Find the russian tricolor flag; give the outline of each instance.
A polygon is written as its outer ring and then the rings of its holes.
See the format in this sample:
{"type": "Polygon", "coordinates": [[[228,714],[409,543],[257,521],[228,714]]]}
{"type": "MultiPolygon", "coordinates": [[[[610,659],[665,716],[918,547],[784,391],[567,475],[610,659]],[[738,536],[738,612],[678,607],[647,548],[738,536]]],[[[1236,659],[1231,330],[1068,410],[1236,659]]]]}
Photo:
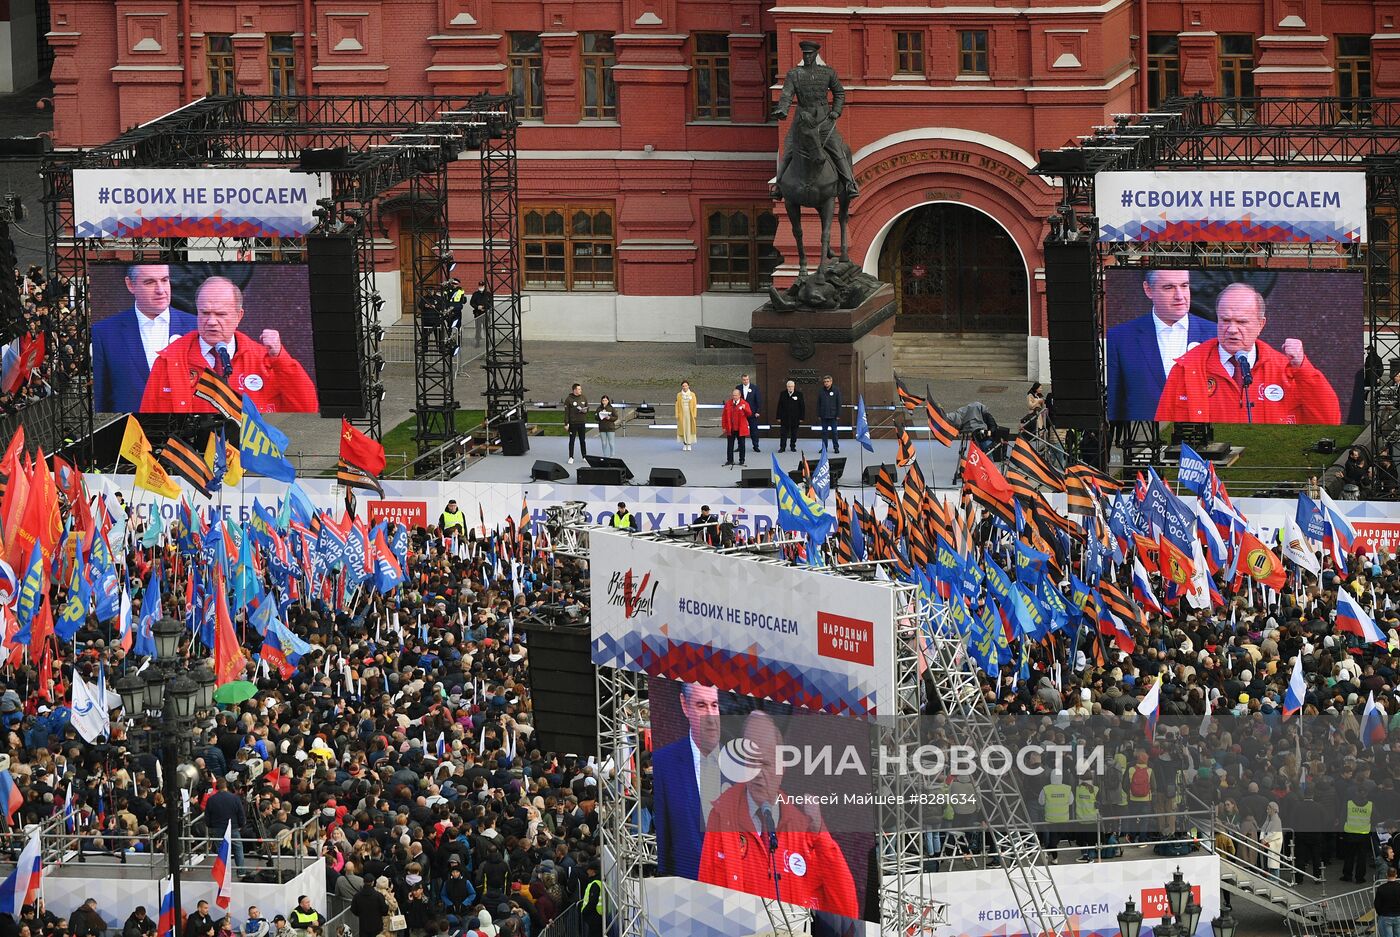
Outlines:
{"type": "Polygon", "coordinates": [[[1145,729],[1145,734],[1149,742],[1153,739],[1160,709],[1160,696],[1161,680],[1156,680],[1148,692],[1138,705],[1137,712],[1144,716],[1146,720],[1145,729]]]}
{"type": "Polygon", "coordinates": [[[10,771],[6,770],[0,770],[0,808],[4,809],[9,820],[13,821],[15,815],[23,805],[23,798],[10,771]]]}
{"type": "Polygon", "coordinates": [[[1323,546],[1332,556],[1338,571],[1342,578],[1346,578],[1348,557],[1358,549],[1365,549],[1370,544],[1358,543],[1358,536],[1354,527],[1325,491],[1320,491],[1324,528],[1323,546]]]}
{"type": "Polygon", "coordinates": [[[42,877],[40,839],[37,826],[24,846],[14,870],[0,885],[0,912],[9,913],[17,922],[21,917],[23,905],[34,903],[40,891],[42,877]]]}
{"type": "Polygon", "coordinates": [[[173,879],[167,877],[162,879],[160,883],[161,892],[157,932],[156,937],[172,937],[176,930],[176,918],[174,904],[173,879]]]}
{"type": "Polygon", "coordinates": [[[1375,624],[1370,615],[1358,604],[1345,587],[1338,590],[1338,601],[1335,624],[1337,630],[1349,632],[1361,638],[1364,643],[1386,643],[1386,637],[1375,624]]]}
{"type": "Polygon", "coordinates": [[[1364,749],[1383,743],[1386,739],[1387,733],[1387,722],[1385,712],[1377,706],[1374,697],[1374,692],[1370,692],[1363,710],[1361,728],[1361,742],[1364,749]]]}
{"type": "Polygon", "coordinates": [[[217,888],[215,903],[222,910],[227,912],[231,905],[233,872],[232,865],[232,837],[233,829],[231,819],[219,845],[211,875],[217,888]]]}
{"type": "Polygon", "coordinates": [[[1147,610],[1162,615],[1162,609],[1153,592],[1148,572],[1139,557],[1135,555],[1133,559],[1133,572],[1132,585],[1134,596],[1142,607],[1147,610]]]}
{"type": "Polygon", "coordinates": [[[1302,666],[1302,653],[1295,656],[1293,669],[1285,696],[1282,710],[1283,718],[1287,719],[1300,710],[1304,704],[1306,688],[1302,666]]]}
{"type": "Polygon", "coordinates": [[[445,760],[447,755],[447,746],[445,738],[445,733],[441,732],[440,733],[436,743],[436,751],[439,761],[445,760]]]}

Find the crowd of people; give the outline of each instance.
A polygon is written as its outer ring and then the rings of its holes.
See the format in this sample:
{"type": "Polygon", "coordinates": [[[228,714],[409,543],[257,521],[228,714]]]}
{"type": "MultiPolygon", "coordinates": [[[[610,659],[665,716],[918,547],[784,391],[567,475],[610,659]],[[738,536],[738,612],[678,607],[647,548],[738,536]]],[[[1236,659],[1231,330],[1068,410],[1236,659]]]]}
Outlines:
{"type": "Polygon", "coordinates": [[[22,321],[13,324],[15,334],[4,337],[3,367],[6,377],[19,362],[20,336],[44,337],[45,353],[38,365],[17,378],[13,386],[0,386],[0,417],[16,413],[35,400],[49,396],[61,389],[65,381],[80,376],[82,369],[81,356],[74,353],[83,343],[76,317],[69,313],[69,296],[67,286],[56,278],[48,276],[39,265],[32,265],[23,271],[15,269],[14,276],[19,296],[22,321]]]}
{"type": "MultiPolygon", "coordinates": [[[[239,620],[258,694],[240,705],[223,707],[195,741],[194,825],[214,840],[233,820],[235,868],[240,881],[272,881],[272,863],[291,854],[326,858],[325,893],[306,897],[306,907],[220,915],[204,906],[183,925],[182,937],[318,935],[329,901],[347,908],[355,937],[423,937],[440,934],[535,935],[581,898],[589,898],[581,925],[596,933],[601,905],[598,834],[598,767],[591,755],[541,750],[532,723],[525,622],[547,606],[587,607],[587,569],[553,555],[512,523],[499,532],[460,523],[444,536],[441,523],[414,532],[401,587],[339,607],[321,600],[294,602],[285,612],[285,625],[310,646],[287,677],[258,660],[258,632],[239,620]],[[497,562],[505,555],[521,558],[503,573],[497,562]]],[[[23,802],[9,822],[13,849],[22,844],[24,826],[71,814],[72,837],[88,852],[158,851],[167,813],[154,752],[114,717],[110,738],[86,744],[69,721],[68,698],[74,670],[95,681],[99,664],[112,681],[140,666],[142,658],[122,647],[117,623],[88,616],[71,642],[57,642],[51,660],[11,660],[0,682],[0,718],[6,729],[0,747],[23,802]]],[[[142,548],[142,524],[133,520],[125,549],[115,548],[136,619],[142,617],[153,566],[165,569],[161,614],[181,621],[186,613],[181,558],[173,540],[142,548]]],[[[58,919],[14,922],[5,937],[102,937],[97,920],[122,921],[133,909],[102,906],[86,932],[58,919]]],[[[123,929],[123,937],[140,937],[145,911],[123,929]]]]}

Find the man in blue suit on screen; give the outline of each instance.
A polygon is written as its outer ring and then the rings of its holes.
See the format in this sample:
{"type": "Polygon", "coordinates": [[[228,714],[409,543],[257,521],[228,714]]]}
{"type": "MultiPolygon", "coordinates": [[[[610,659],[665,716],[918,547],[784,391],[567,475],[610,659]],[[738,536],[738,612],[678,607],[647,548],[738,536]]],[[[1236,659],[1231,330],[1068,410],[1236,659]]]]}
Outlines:
{"type": "Polygon", "coordinates": [[[195,330],[196,316],[170,307],[171,289],[169,265],[163,264],[134,264],[127,267],[125,284],[133,299],[132,307],[94,324],[92,330],[94,410],[100,413],[133,413],[139,411],[151,367],[159,353],[176,338],[195,330]]]}
{"type": "Polygon", "coordinates": [[[1190,274],[1184,270],[1148,270],[1144,279],[1143,290],[1152,305],[1151,312],[1109,329],[1107,335],[1107,408],[1109,421],[1151,421],[1155,419],[1159,399],[1173,365],[1188,349],[1217,336],[1216,324],[1212,321],[1190,314],[1191,300],[1190,274]]]}
{"type": "Polygon", "coordinates": [[[672,875],[698,881],[699,864],[709,813],[720,792],[719,744],[721,728],[717,688],[696,684],[683,684],[679,703],[689,725],[687,736],[656,751],[653,758],[654,811],[658,853],[657,875],[672,875]]]}

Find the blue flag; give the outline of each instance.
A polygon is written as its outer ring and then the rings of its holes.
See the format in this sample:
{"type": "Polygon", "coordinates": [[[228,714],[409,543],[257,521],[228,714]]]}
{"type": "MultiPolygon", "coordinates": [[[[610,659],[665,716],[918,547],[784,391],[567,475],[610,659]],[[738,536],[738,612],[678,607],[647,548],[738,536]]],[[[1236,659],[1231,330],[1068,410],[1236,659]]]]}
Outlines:
{"type": "Polygon", "coordinates": [[[287,459],[285,454],[289,446],[289,438],[278,429],[265,421],[250,398],[243,394],[243,416],[240,433],[240,458],[242,466],[245,470],[286,482],[294,482],[296,475],[295,469],[287,459]]]}
{"type": "Polygon", "coordinates": [[[29,562],[21,580],[17,599],[16,612],[19,627],[13,639],[14,643],[29,643],[31,636],[31,625],[39,607],[45,584],[45,575],[40,544],[36,541],[30,552],[29,562]]]}
{"type": "Polygon", "coordinates": [[[1180,450],[1178,482],[1185,488],[1201,497],[1209,488],[1209,463],[1183,442],[1180,450]]]}
{"type": "Polygon", "coordinates": [[[857,561],[864,561],[866,554],[866,546],[861,521],[861,515],[863,511],[857,511],[853,502],[850,521],[850,540],[852,552],[857,561]]]}
{"type": "Polygon", "coordinates": [[[132,652],[139,655],[154,656],[157,650],[153,634],[153,625],[161,616],[161,608],[162,602],[160,564],[156,563],[150,573],[147,588],[142,598],[141,612],[134,635],[132,652]]]}
{"type": "Polygon", "coordinates": [[[83,551],[80,541],[75,549],[75,561],[66,602],[63,605],[55,622],[55,635],[62,641],[67,642],[72,641],[85,620],[90,602],[90,589],[85,570],[83,551]]]}
{"type": "Polygon", "coordinates": [[[874,448],[871,438],[862,394],[858,398],[855,432],[856,441],[860,443],[866,451],[873,452],[874,448]]]}
{"type": "Polygon", "coordinates": [[[148,513],[149,520],[148,525],[142,537],[141,544],[142,548],[153,548],[159,545],[160,539],[163,532],[163,520],[158,505],[152,504],[148,513]]]}
{"type": "Polygon", "coordinates": [[[836,519],[826,513],[821,503],[810,497],[780,467],[774,454],[772,460],[772,471],[780,529],[802,533],[819,542],[825,540],[836,519]]]}
{"type": "Polygon", "coordinates": [[[1149,467],[1150,480],[1144,505],[1144,513],[1148,516],[1156,530],[1162,533],[1187,555],[1191,554],[1195,531],[1195,514],[1181,502],[1179,498],[1169,490],[1155,471],[1149,467]]]}
{"type": "Polygon", "coordinates": [[[227,460],[226,439],[222,425],[218,432],[215,444],[214,463],[212,467],[212,477],[205,494],[212,494],[221,490],[224,478],[227,472],[227,460]]]}
{"type": "Polygon", "coordinates": [[[94,590],[93,611],[102,622],[116,618],[120,612],[120,584],[106,539],[99,532],[95,536],[90,555],[89,566],[92,576],[94,590]]]}
{"type": "Polygon", "coordinates": [[[811,485],[816,501],[824,505],[829,494],[831,482],[831,476],[827,450],[823,448],[818,466],[813,472],[811,478],[811,485]]]}
{"type": "Polygon", "coordinates": [[[1296,515],[1297,525],[1308,538],[1318,543],[1323,543],[1325,535],[1325,520],[1323,512],[1318,504],[1308,494],[1300,492],[1298,499],[1296,515]]]}

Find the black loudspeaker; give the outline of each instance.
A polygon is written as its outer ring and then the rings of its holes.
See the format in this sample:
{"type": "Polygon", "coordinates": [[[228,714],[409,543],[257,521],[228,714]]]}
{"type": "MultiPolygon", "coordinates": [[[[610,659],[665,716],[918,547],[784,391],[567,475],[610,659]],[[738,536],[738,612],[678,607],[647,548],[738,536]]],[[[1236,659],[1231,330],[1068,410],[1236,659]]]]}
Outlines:
{"type": "Polygon", "coordinates": [[[597,754],[597,719],[598,707],[595,674],[590,652],[590,634],[587,625],[554,625],[536,621],[518,622],[528,636],[530,659],[528,673],[534,729],[531,746],[549,746],[540,750],[575,754],[583,758],[597,754]]]}
{"type": "Polygon", "coordinates": [[[1099,336],[1096,329],[1094,282],[1094,245],[1086,240],[1067,243],[1048,243],[1044,245],[1048,339],[1055,421],[1058,427],[1097,431],[1106,413],[1098,359],[1099,336]]]}
{"type": "Polygon", "coordinates": [[[863,468],[861,483],[863,487],[873,487],[878,480],[882,468],[887,469],[891,479],[897,480],[897,467],[893,464],[887,464],[881,465],[878,464],[874,465],[868,465],[863,468]]]}
{"type": "Polygon", "coordinates": [[[611,468],[621,470],[623,481],[631,481],[635,477],[624,461],[618,458],[589,455],[584,457],[591,468],[611,468]]]}
{"type": "Polygon", "coordinates": [[[508,421],[499,425],[499,436],[503,454],[507,456],[524,456],[529,450],[529,443],[526,423],[522,421],[508,421]]]}
{"type": "Polygon", "coordinates": [[[836,487],[843,474],[846,463],[846,457],[831,457],[828,461],[830,480],[832,487],[836,487]]]}
{"type": "Polygon", "coordinates": [[[531,480],[550,481],[559,481],[566,480],[569,476],[568,471],[560,464],[544,460],[537,460],[532,467],[531,480]]]}
{"type": "Polygon", "coordinates": [[[612,466],[607,467],[597,467],[579,468],[576,473],[576,480],[578,484],[606,485],[620,486],[624,484],[624,474],[622,469],[612,466]]]}
{"type": "Polygon", "coordinates": [[[772,487],[772,479],[770,469],[742,469],[739,486],[743,488],[767,488],[772,487]]]}
{"type": "Polygon", "coordinates": [[[366,408],[361,370],[360,347],[356,332],[359,315],[359,287],[355,239],[347,236],[310,236],[306,241],[316,385],[322,417],[363,417],[366,408]]]}
{"type": "Polygon", "coordinates": [[[679,487],[686,485],[686,478],[682,471],[676,468],[653,467],[649,475],[648,484],[654,486],[679,487]]]}
{"type": "Polygon", "coordinates": [[[308,148],[300,151],[298,165],[294,171],[302,172],[315,173],[342,170],[347,168],[349,160],[349,151],[346,146],[329,148],[308,148]]]}

